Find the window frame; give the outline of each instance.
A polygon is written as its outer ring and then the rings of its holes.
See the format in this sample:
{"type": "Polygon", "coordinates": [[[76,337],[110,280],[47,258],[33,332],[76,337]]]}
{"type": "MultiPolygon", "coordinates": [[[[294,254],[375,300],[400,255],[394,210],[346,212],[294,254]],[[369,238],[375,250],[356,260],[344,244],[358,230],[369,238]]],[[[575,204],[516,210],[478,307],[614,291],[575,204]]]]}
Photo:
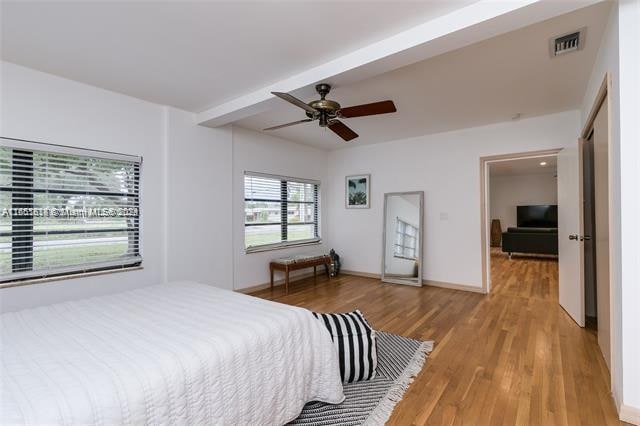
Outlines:
{"type": "MultiPolygon", "coordinates": [[[[31,167],[24,165],[23,177],[31,178],[31,183],[21,183],[15,180],[15,164],[11,169],[12,185],[8,188],[0,188],[0,191],[10,193],[9,208],[14,209],[34,207],[34,195],[40,193],[48,194],[63,193],[77,193],[85,195],[106,196],[123,196],[120,192],[83,191],[33,188],[33,176],[37,170],[33,164],[33,159],[35,152],[93,158],[103,160],[112,160],[130,162],[134,164],[134,184],[137,188],[136,192],[130,195],[134,200],[134,207],[139,214],[133,219],[134,228],[88,228],[81,231],[68,230],[48,231],[35,231],[33,218],[20,225],[19,219],[26,217],[11,215],[11,231],[0,234],[0,236],[11,238],[11,273],[0,279],[0,288],[92,275],[142,269],[142,205],[142,179],[143,157],[106,151],[81,148],[13,138],[0,137],[0,147],[11,149],[12,165],[15,161],[16,154],[31,158],[31,167]],[[62,266],[37,270],[33,270],[33,260],[36,249],[34,237],[47,234],[58,234],[120,232],[134,232],[134,254],[130,260],[97,262],[94,267],[89,263],[62,266]],[[27,247],[26,253],[30,261],[29,268],[20,267],[16,259],[16,235],[16,226],[18,227],[17,232],[30,232],[18,241],[18,247],[27,247]],[[16,202],[12,195],[16,188],[29,188],[31,196],[27,198],[30,202],[16,202]]],[[[18,257],[25,254],[18,253],[18,257]]]]}
{"type": "Polygon", "coordinates": [[[396,225],[395,234],[396,238],[394,244],[394,252],[393,256],[397,258],[415,261],[417,258],[416,254],[418,247],[418,227],[404,220],[399,217],[396,217],[396,225]],[[412,247],[406,245],[406,241],[407,237],[415,239],[415,245],[412,247]],[[414,251],[414,257],[409,257],[404,255],[404,251],[406,248],[414,251]],[[409,235],[406,231],[407,226],[412,227],[415,231],[415,236],[409,235]],[[404,226],[404,230],[401,234],[398,228],[401,222],[404,226]],[[397,254],[395,249],[399,247],[402,249],[402,254],[397,254]],[[397,243],[399,233],[402,237],[402,243],[400,244],[397,243]]]}
{"type": "Polygon", "coordinates": [[[321,182],[317,180],[256,172],[245,171],[243,175],[243,201],[244,249],[246,254],[260,252],[268,251],[300,246],[321,244],[322,240],[320,231],[321,209],[320,199],[321,189],[321,182]],[[293,224],[288,223],[288,208],[289,204],[297,204],[314,205],[313,218],[315,219],[311,222],[299,222],[292,225],[314,225],[314,237],[307,239],[290,241],[286,241],[288,234],[288,227],[293,224]],[[269,199],[247,198],[244,181],[247,176],[269,179],[280,180],[280,200],[269,199]],[[280,222],[268,223],[247,224],[246,217],[246,203],[250,201],[276,203],[280,203],[280,222]],[[281,242],[270,243],[246,247],[246,229],[249,227],[274,226],[275,225],[280,226],[281,242]],[[314,185],[314,201],[291,201],[287,199],[287,183],[292,183],[309,184],[314,185]]]}

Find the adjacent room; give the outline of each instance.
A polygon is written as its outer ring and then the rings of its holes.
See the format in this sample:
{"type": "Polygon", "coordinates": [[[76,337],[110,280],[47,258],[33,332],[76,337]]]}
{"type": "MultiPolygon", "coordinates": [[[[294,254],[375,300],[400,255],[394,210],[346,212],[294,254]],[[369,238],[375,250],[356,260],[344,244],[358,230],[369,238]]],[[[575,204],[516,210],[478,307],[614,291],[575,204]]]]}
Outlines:
{"type": "Polygon", "coordinates": [[[558,208],[571,209],[571,206],[558,206],[558,185],[557,160],[555,155],[538,156],[534,156],[514,159],[500,159],[489,162],[489,180],[487,189],[489,194],[490,236],[489,246],[491,267],[493,276],[500,276],[498,282],[516,286],[521,285],[522,277],[517,273],[527,265],[544,268],[534,274],[537,284],[532,290],[557,297],[558,271],[558,208]],[[546,268],[550,271],[551,278],[541,278],[546,268]]]}
{"type": "Polygon", "coordinates": [[[640,0],[518,1],[473,0],[377,1],[34,1],[0,0],[0,424],[132,425],[459,425],[640,424],[640,286],[640,205],[637,187],[640,180],[640,0]]]}

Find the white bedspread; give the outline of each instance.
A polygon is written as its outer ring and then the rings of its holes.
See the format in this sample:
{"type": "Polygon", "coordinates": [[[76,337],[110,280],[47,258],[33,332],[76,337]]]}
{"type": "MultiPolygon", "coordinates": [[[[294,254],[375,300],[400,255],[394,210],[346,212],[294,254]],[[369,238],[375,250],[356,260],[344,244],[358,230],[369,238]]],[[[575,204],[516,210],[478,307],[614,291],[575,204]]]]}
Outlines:
{"type": "Polygon", "coordinates": [[[117,424],[264,425],[283,424],[297,417],[306,402],[316,400],[338,404],[344,399],[336,353],[327,330],[307,310],[267,301],[196,283],[173,283],[90,299],[59,304],[2,315],[2,361],[0,423],[113,425],[117,424]]]}

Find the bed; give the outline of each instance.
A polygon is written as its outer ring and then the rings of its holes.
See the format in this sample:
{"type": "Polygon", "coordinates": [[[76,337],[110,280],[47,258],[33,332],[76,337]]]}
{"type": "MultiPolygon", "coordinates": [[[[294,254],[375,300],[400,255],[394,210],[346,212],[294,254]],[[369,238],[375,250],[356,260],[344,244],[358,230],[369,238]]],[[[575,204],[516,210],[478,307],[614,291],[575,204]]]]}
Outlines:
{"type": "Polygon", "coordinates": [[[1,315],[2,361],[0,423],[5,424],[234,424],[269,425],[283,424],[297,417],[305,404],[310,401],[341,403],[344,398],[336,353],[327,330],[309,311],[191,282],[182,282],[148,287],[117,294],[35,308],[1,315]]]}

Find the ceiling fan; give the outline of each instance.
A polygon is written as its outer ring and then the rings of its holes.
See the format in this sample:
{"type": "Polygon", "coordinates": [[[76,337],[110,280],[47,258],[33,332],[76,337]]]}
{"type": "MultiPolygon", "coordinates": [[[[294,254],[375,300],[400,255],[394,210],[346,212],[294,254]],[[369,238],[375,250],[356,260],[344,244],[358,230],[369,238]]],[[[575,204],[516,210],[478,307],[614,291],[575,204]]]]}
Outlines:
{"type": "Polygon", "coordinates": [[[326,99],[326,95],[330,92],[331,86],[325,83],[316,85],[316,91],[320,94],[321,98],[317,100],[306,103],[295,97],[287,93],[277,92],[270,92],[274,95],[300,108],[304,109],[308,118],[288,123],[267,128],[262,130],[274,130],[299,124],[318,120],[319,127],[327,127],[339,136],[345,141],[349,141],[358,137],[358,134],[343,123],[337,118],[349,118],[391,113],[397,111],[393,101],[389,100],[343,108],[336,102],[332,100],[326,99]]]}

